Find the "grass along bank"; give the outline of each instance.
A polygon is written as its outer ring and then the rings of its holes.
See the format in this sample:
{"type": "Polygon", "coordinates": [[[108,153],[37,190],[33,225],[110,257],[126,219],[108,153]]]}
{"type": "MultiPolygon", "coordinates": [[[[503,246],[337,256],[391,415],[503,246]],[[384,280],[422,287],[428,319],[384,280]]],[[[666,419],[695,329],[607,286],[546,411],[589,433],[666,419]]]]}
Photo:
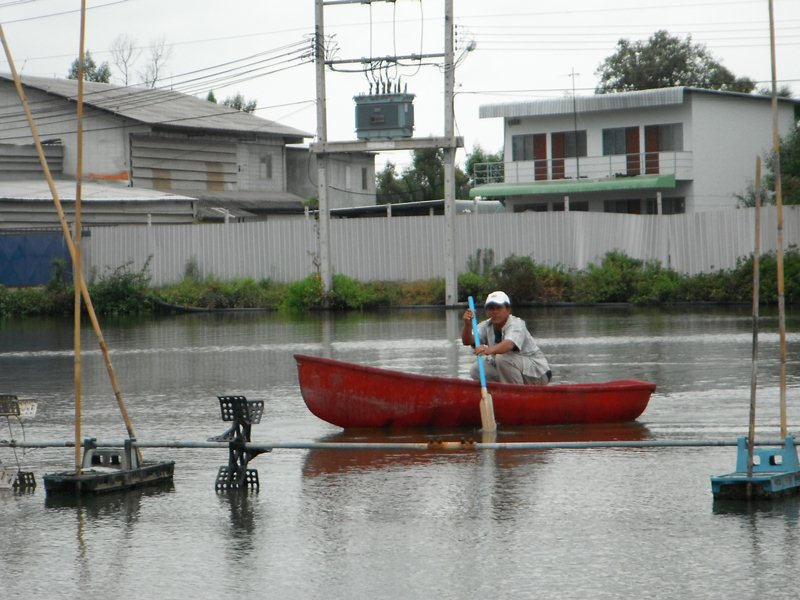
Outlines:
{"type": "MultiPolygon", "coordinates": [[[[516,305],[574,303],[585,304],[626,302],[641,306],[691,302],[738,303],[751,302],[753,257],[738,261],[733,269],[689,276],[680,274],[657,263],[633,259],[620,252],[608,252],[599,264],[592,264],[582,271],[539,265],[528,256],[512,256],[495,266],[491,250],[478,250],[468,261],[468,270],[460,274],[458,280],[458,299],[464,302],[469,294],[480,299],[496,288],[506,291],[516,305]]],[[[260,309],[299,311],[318,309],[351,310],[398,306],[445,305],[445,284],[443,279],[409,282],[360,282],[341,274],[334,275],[331,293],[324,295],[319,277],[315,275],[288,284],[248,278],[223,280],[213,276],[201,277],[191,260],[186,267],[183,279],[175,285],[151,288],[149,284],[148,264],[138,271],[127,264],[89,278],[89,290],[95,310],[99,315],[145,315],[163,311],[190,308],[207,310],[260,309]]],[[[62,260],[53,263],[52,279],[47,286],[11,289],[0,286],[0,318],[72,314],[73,295],[69,269],[62,260]]],[[[784,253],[785,304],[800,304],[800,253],[795,245],[784,253]]],[[[762,255],[760,263],[760,300],[763,305],[777,304],[777,262],[775,252],[762,255]]]]}

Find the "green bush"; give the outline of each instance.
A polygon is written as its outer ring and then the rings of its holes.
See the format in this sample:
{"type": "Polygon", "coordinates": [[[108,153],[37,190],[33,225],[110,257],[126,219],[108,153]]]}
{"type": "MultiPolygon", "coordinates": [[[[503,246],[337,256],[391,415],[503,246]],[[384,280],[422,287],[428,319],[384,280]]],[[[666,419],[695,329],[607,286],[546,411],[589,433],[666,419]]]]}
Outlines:
{"type": "Polygon", "coordinates": [[[588,302],[629,302],[634,296],[644,261],[627,257],[623,252],[613,251],[606,254],[599,266],[590,264],[586,270],[577,274],[575,292],[577,301],[588,302]]]}
{"type": "Polygon", "coordinates": [[[362,284],[347,276],[341,274],[333,275],[332,282],[332,289],[329,298],[329,307],[335,309],[351,309],[360,310],[370,302],[370,295],[368,289],[362,284]]]}
{"type": "Polygon", "coordinates": [[[282,310],[295,311],[300,311],[312,308],[321,307],[323,304],[323,290],[321,279],[316,275],[311,275],[302,280],[290,283],[286,286],[284,296],[279,306],[282,310]]]}
{"type": "Polygon", "coordinates": [[[38,316],[50,314],[53,307],[49,295],[44,287],[18,288],[12,291],[7,290],[5,296],[5,300],[0,299],[0,304],[5,305],[4,312],[6,317],[15,317],[38,316]]]}
{"type": "Polygon", "coordinates": [[[268,279],[256,281],[251,278],[239,278],[228,281],[221,281],[213,277],[203,280],[199,280],[190,275],[185,277],[178,284],[171,286],[166,286],[154,291],[154,296],[168,305],[212,309],[263,308],[274,308],[279,304],[282,293],[282,286],[277,285],[268,279]]]}
{"type": "Polygon", "coordinates": [[[540,296],[539,283],[539,274],[533,260],[528,256],[519,257],[512,254],[500,264],[492,269],[492,277],[495,289],[503,290],[508,294],[514,304],[530,303],[540,296]]]}
{"type": "Polygon", "coordinates": [[[206,307],[205,295],[208,287],[205,283],[190,277],[186,277],[174,286],[163,287],[156,290],[155,295],[157,298],[168,304],[191,307],[206,307]]]}
{"type": "Polygon", "coordinates": [[[104,275],[100,276],[95,282],[89,285],[89,292],[96,313],[106,315],[131,315],[144,313],[152,311],[152,304],[149,298],[149,276],[147,272],[149,265],[149,258],[140,271],[133,270],[131,262],[110,270],[104,275]]]}
{"type": "Polygon", "coordinates": [[[643,268],[635,284],[635,290],[630,300],[635,304],[647,305],[680,301],[681,279],[678,273],[672,270],[662,268],[660,264],[653,262],[644,263],[643,268]]]}
{"type": "Polygon", "coordinates": [[[458,275],[458,298],[463,301],[472,295],[478,303],[481,300],[494,289],[494,284],[492,278],[469,271],[458,275]]]}
{"type": "MultiPolygon", "coordinates": [[[[784,301],[788,304],[795,304],[800,302],[800,253],[795,245],[791,245],[784,253],[783,261],[784,279],[784,301]]],[[[771,252],[761,256],[759,265],[760,273],[759,295],[761,302],[768,304],[776,304],[778,300],[777,261],[777,252],[771,252]]],[[[743,293],[747,294],[747,298],[752,298],[752,279],[753,261],[751,257],[737,265],[736,276],[743,293]]]]}

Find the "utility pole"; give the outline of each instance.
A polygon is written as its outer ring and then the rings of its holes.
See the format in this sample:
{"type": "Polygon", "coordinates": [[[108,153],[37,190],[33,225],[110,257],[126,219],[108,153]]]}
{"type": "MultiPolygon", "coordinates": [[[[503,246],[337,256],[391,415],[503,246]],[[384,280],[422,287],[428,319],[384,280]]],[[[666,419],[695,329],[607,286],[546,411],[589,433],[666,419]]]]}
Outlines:
{"type": "MultiPolygon", "coordinates": [[[[330,254],[330,216],[328,204],[327,167],[328,158],[326,153],[317,154],[318,225],[319,229],[319,265],[321,282],[325,298],[332,288],[332,278],[330,254]]],[[[315,0],[315,54],[317,109],[317,142],[324,145],[327,141],[326,96],[325,69],[324,7],[323,0],[315,0]]]]}
{"type": "Polygon", "coordinates": [[[445,137],[448,145],[444,148],[444,180],[445,222],[446,232],[444,269],[445,273],[445,306],[453,306],[457,301],[457,276],[455,234],[455,153],[456,149],[453,137],[454,133],[454,84],[455,80],[453,40],[454,36],[453,13],[453,0],[445,0],[445,23],[444,42],[445,64],[444,119],[445,137]]]}

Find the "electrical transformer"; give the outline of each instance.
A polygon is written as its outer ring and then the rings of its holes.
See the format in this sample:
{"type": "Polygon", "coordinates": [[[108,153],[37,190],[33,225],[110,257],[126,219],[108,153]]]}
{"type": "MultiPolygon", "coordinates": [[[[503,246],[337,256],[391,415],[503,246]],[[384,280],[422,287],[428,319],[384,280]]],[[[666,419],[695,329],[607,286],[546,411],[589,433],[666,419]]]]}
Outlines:
{"type": "Polygon", "coordinates": [[[356,104],[355,119],[357,138],[362,139],[389,138],[405,138],[412,137],[414,125],[414,111],[413,102],[415,95],[407,93],[388,93],[375,95],[361,95],[353,97],[356,104]]]}

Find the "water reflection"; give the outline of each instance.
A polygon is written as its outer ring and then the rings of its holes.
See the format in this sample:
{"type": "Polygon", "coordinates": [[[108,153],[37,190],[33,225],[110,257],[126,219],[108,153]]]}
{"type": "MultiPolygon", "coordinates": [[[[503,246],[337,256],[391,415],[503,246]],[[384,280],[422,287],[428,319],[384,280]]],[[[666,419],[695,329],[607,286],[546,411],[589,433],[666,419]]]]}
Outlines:
{"type": "Polygon", "coordinates": [[[256,531],[255,503],[259,493],[255,490],[245,489],[243,490],[229,490],[217,493],[220,506],[229,516],[230,527],[229,532],[225,537],[229,537],[231,541],[230,553],[229,559],[235,562],[240,555],[254,550],[254,535],[256,531]]]}
{"type": "MultiPolygon", "coordinates": [[[[499,466],[513,466],[523,458],[532,455],[545,456],[549,450],[517,450],[477,451],[469,448],[449,451],[433,450],[385,450],[380,448],[360,450],[314,448],[308,451],[303,464],[303,475],[309,477],[397,467],[416,467],[438,463],[443,456],[458,455],[459,459],[475,462],[472,458],[476,454],[486,453],[494,456],[494,462],[499,466]]],[[[497,443],[530,442],[633,441],[650,438],[647,426],[638,422],[518,427],[511,430],[499,429],[496,438],[497,443]]],[[[446,442],[483,442],[480,431],[472,428],[446,430],[414,429],[392,430],[345,430],[319,438],[318,442],[380,444],[446,442]]]]}
{"type": "Polygon", "coordinates": [[[768,572],[778,555],[780,564],[796,564],[800,545],[800,535],[797,527],[800,514],[800,497],[795,496],[769,500],[762,499],[749,501],[737,500],[725,500],[713,499],[713,514],[728,519],[738,519],[749,541],[750,560],[757,572],[768,572]]]}

